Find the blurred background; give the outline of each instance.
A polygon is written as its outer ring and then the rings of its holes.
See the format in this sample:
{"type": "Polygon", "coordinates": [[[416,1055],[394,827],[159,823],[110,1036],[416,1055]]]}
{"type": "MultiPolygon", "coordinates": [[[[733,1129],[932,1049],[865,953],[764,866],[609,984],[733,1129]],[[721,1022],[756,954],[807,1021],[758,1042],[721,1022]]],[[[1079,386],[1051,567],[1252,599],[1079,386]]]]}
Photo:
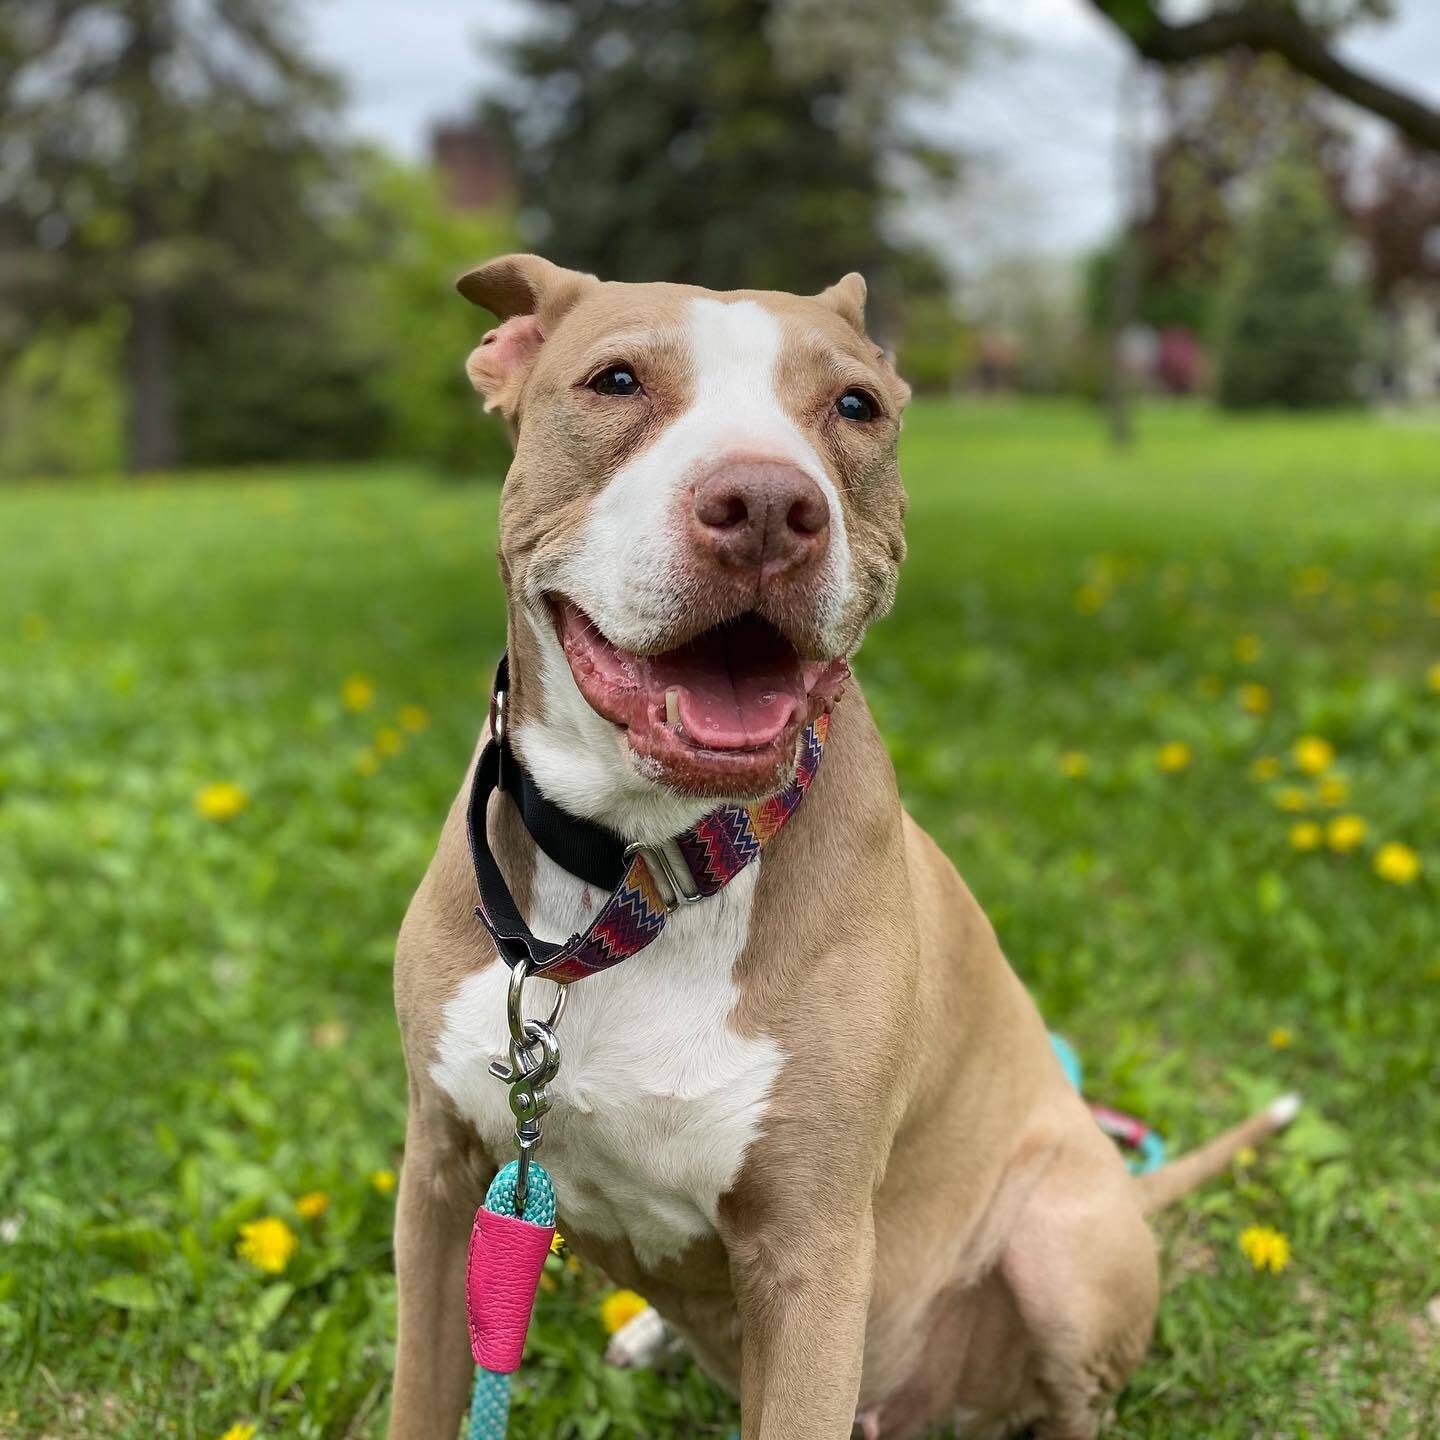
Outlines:
{"type": "Polygon", "coordinates": [[[1110,423],[1123,435],[1128,392],[1192,396],[1231,406],[1433,405],[1440,394],[1440,166],[1436,158],[1440,14],[1421,0],[1320,0],[1238,6],[1269,17],[1273,50],[1247,48],[1235,4],[1216,3],[1209,33],[1199,4],[1163,12],[1139,0],[900,0],[886,8],[805,0],[595,0],[436,0],[398,7],[372,1],[12,0],[0,7],[0,440],[0,474],[19,476],[396,455],[471,474],[495,465],[463,404],[455,358],[478,327],[447,287],[464,264],[513,245],[610,278],[815,290],[851,267],[871,278],[874,324],[921,392],[1109,396],[1110,423]]]}
{"type": "MultiPolygon", "coordinates": [[[[472,751],[505,628],[494,519],[509,447],[468,388],[462,361],[491,322],[452,289],[463,269],[517,247],[610,277],[817,290],[853,268],[870,278],[872,327],[917,390],[901,439],[910,550],[895,612],[872,632],[856,665],[910,809],[957,862],[1046,1017],[1082,1055],[1087,1091],[1189,1146],[1290,1088],[1308,1101],[1290,1132],[1160,1222],[1167,1292],[1152,1354],[1108,1419],[1119,1440],[1431,1440],[1440,1433],[1440,790],[1440,7],[1431,0],[41,0],[0,0],[0,1436],[338,1440],[383,1434],[395,1329],[390,1232],[407,1094],[389,987],[394,936],[472,751]]],[[[588,1265],[549,1260],[511,1433],[556,1438],[726,1436],[735,1411],[680,1355],[647,1372],[605,1366],[605,1337],[640,1304],[588,1265]]]]}

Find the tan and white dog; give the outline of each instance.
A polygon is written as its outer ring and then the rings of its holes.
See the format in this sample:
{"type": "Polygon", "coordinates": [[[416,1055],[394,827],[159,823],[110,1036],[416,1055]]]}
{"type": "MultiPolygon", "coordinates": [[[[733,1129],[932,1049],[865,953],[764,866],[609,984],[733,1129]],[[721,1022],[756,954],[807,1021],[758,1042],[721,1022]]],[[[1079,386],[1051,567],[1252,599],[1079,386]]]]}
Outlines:
{"type": "MultiPolygon", "coordinates": [[[[547,800],[652,845],[682,832],[720,802],[772,794],[791,778],[803,725],[834,708],[823,763],[803,805],[767,851],[714,897],[676,911],[657,942],[621,965],[572,985],[544,1150],[565,1236],[615,1281],[643,1292],[713,1378],[740,1396],[745,1440],[840,1439],[856,1424],[889,1440],[952,1424],[968,1435],[1084,1440],[1145,1351],[1157,1305],[1157,1259],[1144,1214],[1190,1188],[1295,1113],[1289,1097],[1187,1158],[1136,1181],[1060,1071],[1041,1020],[952,864],[902,809],[890,760],[845,663],[892,600],[904,547],[896,441],[908,390],[864,331],[864,281],[851,274],[818,296],[605,283],[531,256],[509,256],[464,276],[460,290],[502,320],[467,362],[473,383],[510,424],[516,448],[500,504],[500,563],[509,598],[510,741],[547,800]]],[[[395,991],[410,1075],[409,1118],[396,1233],[401,1316],[391,1426],[395,1440],[454,1440],[471,1371],[464,1305],[467,1233],[491,1175],[511,1156],[513,1116],[488,1064],[506,1055],[506,970],[475,916],[463,786],[399,937],[395,991]]],[[[531,930],[557,942],[585,928],[603,898],[536,849],[508,797],[493,797],[487,834],[531,930]]]]}

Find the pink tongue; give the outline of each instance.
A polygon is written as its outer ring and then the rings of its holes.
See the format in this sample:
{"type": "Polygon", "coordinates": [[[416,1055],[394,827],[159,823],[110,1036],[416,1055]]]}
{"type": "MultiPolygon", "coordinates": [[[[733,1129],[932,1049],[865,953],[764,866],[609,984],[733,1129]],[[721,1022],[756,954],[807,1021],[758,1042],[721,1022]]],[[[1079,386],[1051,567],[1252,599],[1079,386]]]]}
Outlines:
{"type": "Polygon", "coordinates": [[[686,735],[695,743],[714,749],[750,749],[766,745],[778,737],[806,700],[800,663],[794,648],[764,622],[749,620],[711,631],[687,645],[648,659],[647,699],[664,721],[667,691],[676,690],[679,718],[686,735]]]}

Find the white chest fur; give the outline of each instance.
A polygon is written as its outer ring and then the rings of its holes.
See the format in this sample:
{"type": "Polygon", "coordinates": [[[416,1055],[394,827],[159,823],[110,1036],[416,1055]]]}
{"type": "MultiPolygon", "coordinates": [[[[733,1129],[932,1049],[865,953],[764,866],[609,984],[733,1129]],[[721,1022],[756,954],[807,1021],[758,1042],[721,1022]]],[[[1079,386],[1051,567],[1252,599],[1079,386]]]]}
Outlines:
{"type": "MultiPolygon", "coordinates": [[[[559,1033],[562,1055],[540,1159],[555,1181],[561,1225],[598,1239],[628,1239],[642,1265],[677,1256],[693,1240],[714,1230],[719,1199],[732,1184],[764,1117],[769,1092],[784,1058],[774,1040],[741,1038],[729,1021],[738,995],[731,973],[747,939],[759,865],[757,860],[715,897],[672,914],[660,939],[621,965],[573,985],[559,1033]]],[[[511,1154],[513,1125],[505,1087],[486,1068],[506,1052],[505,969],[496,964],[466,980],[447,1006],[432,1076],[498,1157],[511,1154]]],[[[529,920],[536,936],[560,941],[589,924],[600,896],[538,854],[529,920]]],[[[534,982],[527,987],[527,1010],[542,1014],[553,998],[552,986],[534,982]]]]}

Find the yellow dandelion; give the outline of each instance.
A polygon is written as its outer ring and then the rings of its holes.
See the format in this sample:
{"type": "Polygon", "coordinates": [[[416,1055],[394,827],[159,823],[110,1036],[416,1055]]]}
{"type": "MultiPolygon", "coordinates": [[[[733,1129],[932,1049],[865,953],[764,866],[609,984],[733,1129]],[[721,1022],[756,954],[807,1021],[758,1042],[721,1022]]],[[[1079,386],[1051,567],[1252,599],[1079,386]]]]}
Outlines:
{"type": "Polygon", "coordinates": [[[402,729],[412,734],[421,732],[428,727],[430,720],[428,712],[422,707],[416,704],[407,704],[401,708],[398,714],[398,723],[402,729]]]}
{"type": "Polygon", "coordinates": [[[1094,614],[1103,609],[1109,598],[1109,593],[1107,588],[1098,584],[1088,583],[1077,589],[1074,601],[1076,610],[1082,614],[1094,614]]]}
{"type": "Polygon", "coordinates": [[[1393,884],[1406,885],[1413,883],[1421,874],[1421,859],[1417,852],[1409,846],[1400,842],[1387,842],[1380,847],[1374,858],[1374,870],[1379,877],[1393,884]]]}
{"type": "Polygon", "coordinates": [[[357,772],[363,777],[370,777],[377,773],[381,764],[380,756],[369,746],[357,752],[354,758],[354,765],[357,772]]]}
{"type": "Polygon", "coordinates": [[[20,625],[20,632],[23,640],[34,644],[43,641],[49,635],[49,625],[44,616],[34,612],[29,612],[21,616],[20,625]]]}
{"type": "Polygon", "coordinates": [[[600,1301],[600,1318],[608,1334],[614,1334],[648,1307],[645,1299],[632,1290],[621,1289],[610,1292],[600,1301]]]}
{"type": "Polygon", "coordinates": [[[1288,1049],[1293,1045],[1294,1035],[1290,1028],[1278,1025],[1270,1030],[1268,1036],[1268,1042],[1274,1049],[1288,1049]]]}
{"type": "Polygon", "coordinates": [[[346,678],[340,689],[340,697],[344,706],[351,711],[357,713],[367,710],[374,704],[376,692],[373,682],[365,674],[355,673],[346,678]]]}
{"type": "Polygon", "coordinates": [[[1164,744],[1156,753],[1156,766],[1163,774],[1175,774],[1184,770],[1191,764],[1193,757],[1192,747],[1188,743],[1181,741],[1174,741],[1164,744]]]}
{"type": "Polygon", "coordinates": [[[1252,780],[1259,782],[1266,782],[1274,779],[1280,774],[1280,764],[1276,756],[1259,756],[1254,760],[1249,768],[1249,775],[1252,780]]]}
{"type": "Polygon", "coordinates": [[[1297,813],[1309,810],[1311,803],[1311,797],[1304,789],[1294,786],[1286,786],[1276,792],[1275,801],[1281,810],[1291,813],[1297,813]]]}
{"type": "Polygon", "coordinates": [[[1259,637],[1252,634],[1238,636],[1234,645],[1234,656],[1237,661],[1244,664],[1250,664],[1256,662],[1263,652],[1263,646],[1259,637]]]}
{"type": "Polygon", "coordinates": [[[220,1436],[218,1440],[252,1440],[257,1432],[257,1427],[254,1423],[242,1422],[237,1422],[232,1425],[220,1436]]]}
{"type": "Polygon", "coordinates": [[[1343,814],[1335,817],[1329,821],[1326,827],[1326,841],[1330,849],[1339,854],[1347,854],[1354,850],[1364,841],[1367,831],[1366,823],[1361,816],[1353,814],[1343,814]]]}
{"type": "Polygon", "coordinates": [[[1318,775],[1329,769],[1335,759],[1335,751],[1333,745],[1327,740],[1318,736],[1309,735],[1301,737],[1294,743],[1293,754],[1297,767],[1307,775],[1318,775]]]}
{"type": "Polygon", "coordinates": [[[343,1021],[331,1019],[319,1023],[311,1030],[311,1043],[321,1049],[333,1049],[342,1044],[348,1036],[348,1030],[343,1021]]]}
{"type": "Polygon", "coordinates": [[[383,1195],[388,1195],[396,1189],[397,1179],[395,1172],[391,1169],[383,1168],[372,1172],[369,1178],[372,1186],[377,1192],[383,1195]]]}
{"type": "Polygon", "coordinates": [[[194,807],[203,818],[218,822],[232,820],[245,809],[249,802],[248,794],[240,785],[227,781],[210,783],[200,789],[194,796],[194,807]]]}
{"type": "Polygon", "coordinates": [[[1214,700],[1219,697],[1223,690],[1223,683],[1217,675],[1208,674],[1201,677],[1196,684],[1196,691],[1201,698],[1214,700]]]}
{"type": "Polygon", "coordinates": [[[1090,772],[1091,764],[1090,759],[1085,753],[1073,750],[1067,750],[1059,756],[1059,767],[1063,775],[1068,778],[1076,780],[1084,778],[1090,772]]]}
{"type": "Polygon", "coordinates": [[[300,1217],[307,1220],[317,1219],[326,1213],[330,1204],[330,1198],[325,1191],[311,1191],[301,1195],[295,1200],[295,1208],[300,1217]]]}
{"type": "Polygon", "coordinates": [[[566,1243],[565,1237],[557,1229],[553,1234],[550,1246],[550,1254],[559,1255],[565,1250],[566,1243]]]}
{"type": "Polygon", "coordinates": [[[1349,782],[1343,776],[1328,776],[1317,786],[1317,795],[1322,805],[1333,808],[1343,804],[1349,799],[1349,782]]]}
{"type": "Polygon", "coordinates": [[[1240,1248],[1257,1271],[1266,1269],[1277,1274],[1286,1268],[1291,1258],[1291,1250],[1288,1240],[1283,1234],[1269,1226],[1252,1226],[1245,1229],[1239,1237],[1240,1248]]]}
{"type": "Polygon", "coordinates": [[[299,1240],[283,1219],[273,1216],[242,1224],[235,1254],[267,1274],[278,1274],[284,1271],[298,1249],[299,1240]]]}
{"type": "Polygon", "coordinates": [[[1426,673],[1426,680],[1428,688],[1433,692],[1440,693],[1440,662],[1436,662],[1429,667],[1426,673]]]}
{"type": "Polygon", "coordinates": [[[392,727],[382,727],[376,734],[373,741],[373,748],[378,755],[384,758],[390,758],[398,754],[403,750],[405,743],[404,738],[400,731],[392,727]]]}
{"type": "Polygon", "coordinates": [[[1298,597],[1306,597],[1321,594],[1328,588],[1331,582],[1330,570],[1321,565],[1311,565],[1303,568],[1293,576],[1292,591],[1298,597]]]}
{"type": "Polygon", "coordinates": [[[1259,715],[1268,712],[1271,707],[1271,697],[1266,685],[1251,682],[1241,686],[1238,693],[1242,708],[1248,713],[1259,715]]]}
{"type": "Polygon", "coordinates": [[[1258,1158],[1258,1154],[1255,1148],[1249,1145],[1242,1145],[1234,1154],[1234,1164],[1240,1168],[1247,1168],[1255,1164],[1258,1158]]]}
{"type": "Polygon", "coordinates": [[[1302,852],[1314,851],[1320,847],[1323,837],[1320,825],[1312,820],[1304,820],[1293,824],[1289,832],[1290,845],[1296,850],[1302,852]]]}

